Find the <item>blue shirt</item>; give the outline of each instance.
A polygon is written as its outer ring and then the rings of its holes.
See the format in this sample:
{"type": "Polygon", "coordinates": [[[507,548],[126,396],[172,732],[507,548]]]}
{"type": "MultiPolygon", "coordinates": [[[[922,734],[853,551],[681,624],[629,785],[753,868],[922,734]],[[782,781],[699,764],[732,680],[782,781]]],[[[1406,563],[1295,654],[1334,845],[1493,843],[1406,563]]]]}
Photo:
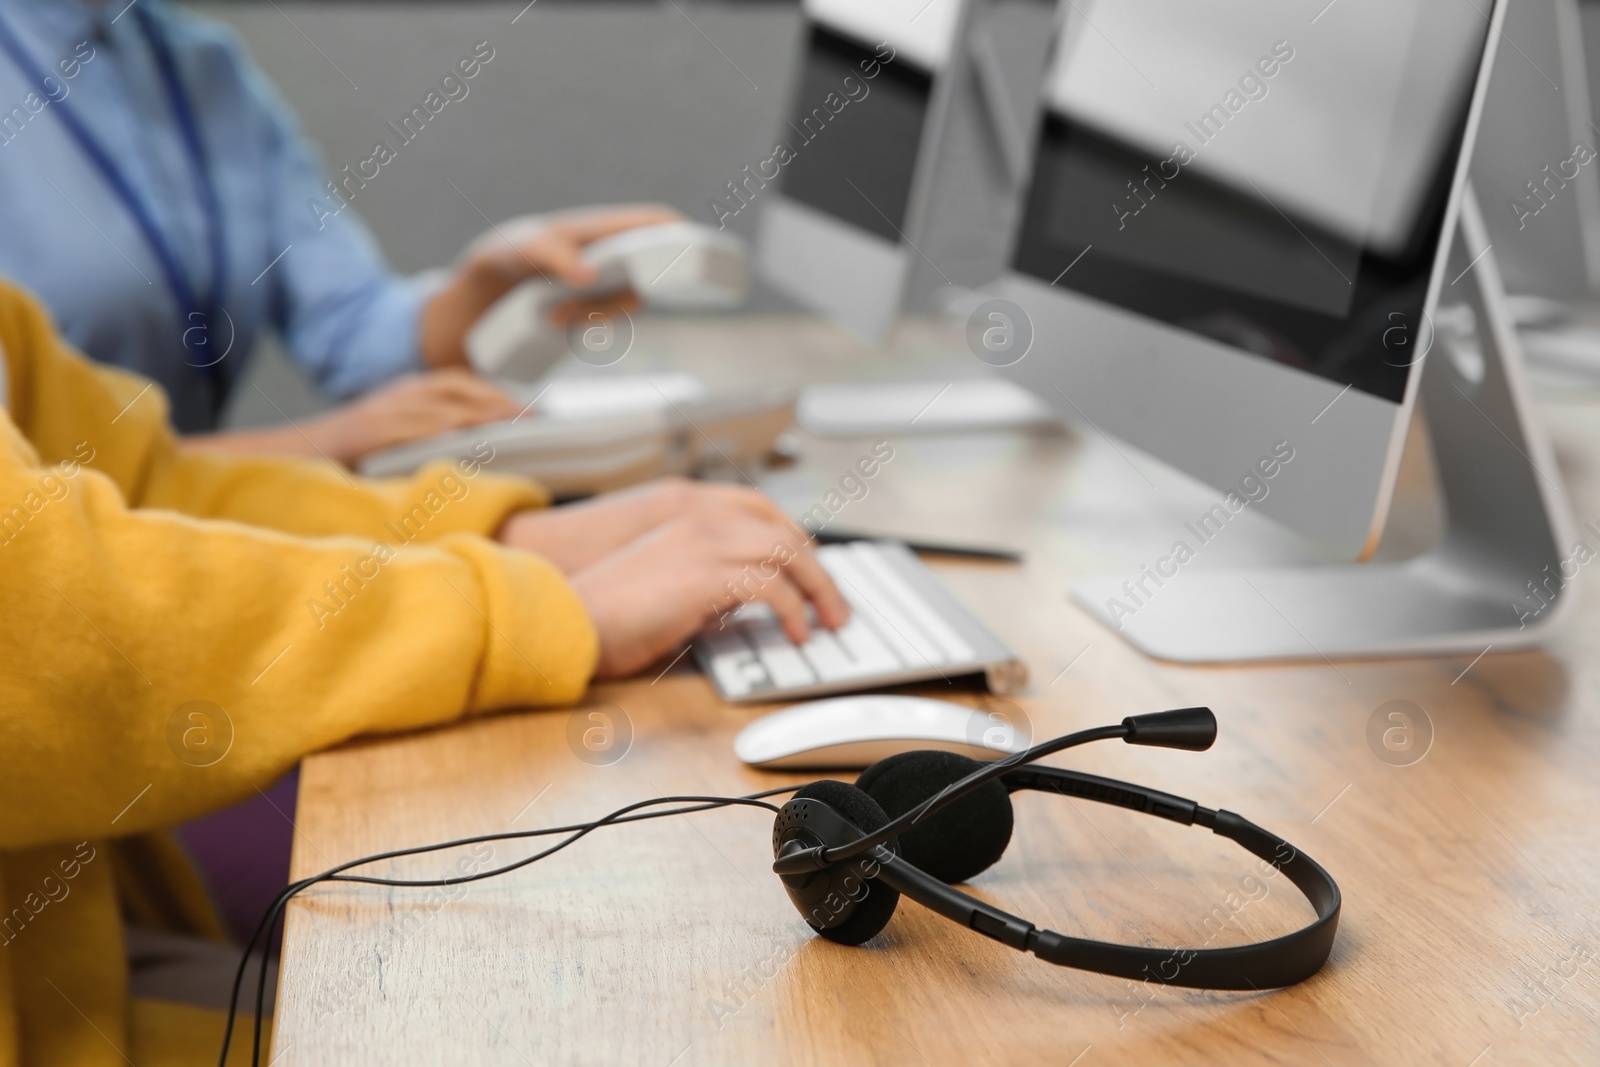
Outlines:
{"type": "Polygon", "coordinates": [[[42,91],[7,53],[0,51],[0,272],[34,291],[52,311],[65,337],[91,357],[150,376],[167,388],[178,428],[194,432],[214,427],[218,399],[236,379],[262,330],[276,329],[295,360],[330,394],[346,397],[420,365],[418,333],[422,305],[438,287],[437,277],[401,278],[388,272],[376,243],[352,210],[314,212],[310,204],[331,202],[320,161],[287,107],[232,32],[161,0],[140,0],[138,13],[118,2],[99,5],[72,0],[0,0],[0,18],[39,68],[55,79],[42,91]],[[209,335],[214,369],[197,369],[191,318],[166,281],[160,260],[126,206],[56,112],[70,107],[137,192],[196,292],[212,287],[211,245],[197,175],[145,27],[165,41],[190,108],[220,206],[225,236],[225,285],[209,335]]]}

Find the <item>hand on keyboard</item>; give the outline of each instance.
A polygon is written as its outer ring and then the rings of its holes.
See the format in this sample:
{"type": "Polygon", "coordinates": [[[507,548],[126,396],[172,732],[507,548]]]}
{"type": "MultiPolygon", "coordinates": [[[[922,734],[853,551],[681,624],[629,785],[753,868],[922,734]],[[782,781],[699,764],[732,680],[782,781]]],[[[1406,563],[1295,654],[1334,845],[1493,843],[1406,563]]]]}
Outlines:
{"type": "MultiPolygon", "coordinates": [[[[786,522],[785,516],[769,498],[755,489],[731,485],[696,482],[681,478],[665,478],[574,504],[515,513],[502,526],[496,538],[508,546],[540,554],[570,575],[589,567],[653,529],[676,519],[688,518],[710,526],[751,518],[775,524],[786,522]]],[[[773,547],[770,542],[764,547],[769,555],[773,547]]]]}
{"type": "Polygon", "coordinates": [[[742,514],[738,507],[716,511],[715,516],[682,516],[655,527],[614,553],[576,573],[572,581],[598,631],[601,647],[596,677],[617,677],[637,671],[684,643],[722,615],[746,601],[762,601],[772,609],[790,640],[802,644],[812,635],[806,605],[813,607],[818,625],[831,629],[846,624],[851,609],[793,525],[742,514]]]}
{"type": "Polygon", "coordinates": [[[697,640],[700,661],[724,697],[731,700],[780,698],[797,693],[838,691],[873,683],[882,684],[972,671],[995,659],[994,642],[983,656],[968,638],[979,635],[983,627],[937,595],[937,580],[902,546],[861,541],[819,548],[815,557],[834,580],[854,611],[847,624],[832,631],[817,631],[806,641],[794,641],[761,604],[750,604],[697,640]]]}

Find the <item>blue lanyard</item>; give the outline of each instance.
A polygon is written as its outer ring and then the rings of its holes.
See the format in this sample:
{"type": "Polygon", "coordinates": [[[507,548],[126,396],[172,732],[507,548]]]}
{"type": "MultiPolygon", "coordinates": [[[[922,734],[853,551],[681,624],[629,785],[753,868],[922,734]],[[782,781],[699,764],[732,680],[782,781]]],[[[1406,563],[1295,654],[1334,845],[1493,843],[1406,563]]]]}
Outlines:
{"type": "Polygon", "coordinates": [[[222,212],[193,111],[168,44],[147,12],[140,8],[133,13],[154,56],[193,174],[206,224],[208,252],[212,268],[210,291],[201,300],[189,279],[175,251],[155,221],[155,217],[116,162],[63,99],[55,100],[46,87],[47,76],[0,15],[0,45],[23,73],[51,100],[51,108],[130,214],[159,263],[161,271],[184,320],[182,339],[198,358],[191,366],[213,368],[220,359],[212,354],[211,333],[225,292],[227,249],[222,212]],[[196,325],[202,326],[198,342],[189,341],[196,325]]]}

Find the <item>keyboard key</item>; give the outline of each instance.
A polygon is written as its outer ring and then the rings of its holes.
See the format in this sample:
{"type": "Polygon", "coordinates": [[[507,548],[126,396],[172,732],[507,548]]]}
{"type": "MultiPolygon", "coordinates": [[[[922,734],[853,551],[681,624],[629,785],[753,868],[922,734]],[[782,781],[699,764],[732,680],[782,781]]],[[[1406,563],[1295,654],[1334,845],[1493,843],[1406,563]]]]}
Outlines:
{"type": "Polygon", "coordinates": [[[766,673],[753,652],[746,645],[742,650],[730,651],[711,657],[710,662],[717,685],[729,698],[743,697],[765,679],[766,673]]]}
{"type": "Polygon", "coordinates": [[[771,677],[773,685],[780,689],[795,688],[815,684],[817,678],[798,648],[790,642],[779,626],[762,627],[751,637],[761,664],[771,677]]]}
{"type": "Polygon", "coordinates": [[[833,681],[860,676],[861,672],[854,662],[847,656],[832,634],[828,630],[820,629],[813,631],[811,638],[799,648],[822,681],[833,681]]]}
{"type": "Polygon", "coordinates": [[[855,613],[846,625],[833,632],[834,637],[863,674],[879,674],[896,672],[903,669],[903,663],[873,630],[870,621],[860,613],[855,613]]]}

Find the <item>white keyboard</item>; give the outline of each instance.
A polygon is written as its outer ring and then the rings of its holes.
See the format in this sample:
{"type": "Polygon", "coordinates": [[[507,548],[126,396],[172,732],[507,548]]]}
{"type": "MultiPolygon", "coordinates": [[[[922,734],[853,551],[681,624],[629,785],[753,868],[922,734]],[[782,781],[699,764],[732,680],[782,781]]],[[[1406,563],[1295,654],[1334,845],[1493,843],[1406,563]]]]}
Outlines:
{"type": "Polygon", "coordinates": [[[995,692],[1010,692],[1025,683],[1025,669],[1012,652],[948,593],[929,570],[902,543],[861,541],[818,548],[816,555],[852,608],[851,620],[838,630],[815,629],[805,645],[792,644],[769,608],[759,601],[744,605],[697,638],[693,647],[698,661],[725,700],[747,702],[815,695],[984,672],[995,692]]]}

